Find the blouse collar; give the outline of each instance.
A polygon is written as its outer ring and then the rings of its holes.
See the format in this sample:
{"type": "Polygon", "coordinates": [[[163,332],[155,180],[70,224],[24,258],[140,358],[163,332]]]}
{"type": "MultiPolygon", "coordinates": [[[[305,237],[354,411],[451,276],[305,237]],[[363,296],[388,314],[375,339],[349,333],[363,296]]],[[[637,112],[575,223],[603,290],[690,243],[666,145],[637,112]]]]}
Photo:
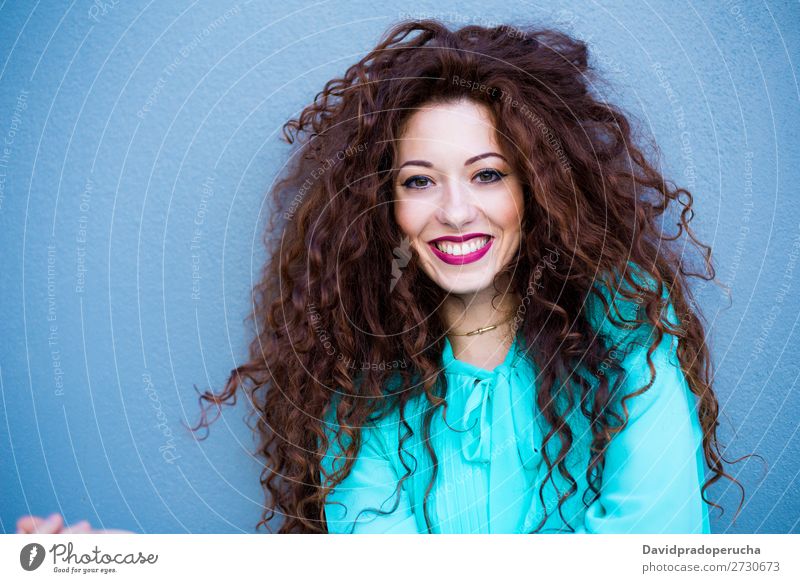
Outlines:
{"type": "MultiPolygon", "coordinates": [[[[462,411],[455,414],[460,417],[461,445],[462,453],[466,461],[488,463],[491,458],[491,450],[492,396],[497,388],[503,391],[512,391],[515,383],[511,378],[524,355],[519,335],[516,335],[503,362],[491,371],[455,358],[449,339],[446,339],[442,359],[445,373],[466,376],[473,380],[464,385],[467,389],[462,411]]],[[[514,423],[522,423],[521,414],[517,412],[514,423]]],[[[533,452],[523,455],[520,451],[522,458],[529,458],[533,452]]]]}

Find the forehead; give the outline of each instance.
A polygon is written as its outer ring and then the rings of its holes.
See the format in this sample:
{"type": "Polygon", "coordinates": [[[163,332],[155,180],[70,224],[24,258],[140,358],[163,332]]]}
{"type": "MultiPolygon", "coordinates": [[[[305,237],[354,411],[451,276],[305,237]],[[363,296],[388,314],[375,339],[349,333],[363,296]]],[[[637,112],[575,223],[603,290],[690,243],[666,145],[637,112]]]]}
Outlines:
{"type": "Polygon", "coordinates": [[[451,153],[461,156],[474,154],[476,149],[484,148],[481,152],[488,148],[499,149],[492,113],[486,106],[470,100],[423,105],[408,118],[397,141],[397,146],[400,157],[417,156],[451,153]]]}

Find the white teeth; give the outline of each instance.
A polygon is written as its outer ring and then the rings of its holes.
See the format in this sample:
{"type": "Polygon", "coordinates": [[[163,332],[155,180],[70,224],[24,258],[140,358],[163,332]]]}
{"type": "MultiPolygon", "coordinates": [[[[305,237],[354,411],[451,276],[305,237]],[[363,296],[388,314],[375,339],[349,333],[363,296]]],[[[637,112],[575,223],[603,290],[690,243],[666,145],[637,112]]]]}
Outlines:
{"type": "Polygon", "coordinates": [[[485,236],[472,239],[466,242],[461,243],[445,242],[436,242],[435,245],[441,251],[450,255],[459,256],[471,253],[485,246],[489,242],[490,237],[485,236]]]}

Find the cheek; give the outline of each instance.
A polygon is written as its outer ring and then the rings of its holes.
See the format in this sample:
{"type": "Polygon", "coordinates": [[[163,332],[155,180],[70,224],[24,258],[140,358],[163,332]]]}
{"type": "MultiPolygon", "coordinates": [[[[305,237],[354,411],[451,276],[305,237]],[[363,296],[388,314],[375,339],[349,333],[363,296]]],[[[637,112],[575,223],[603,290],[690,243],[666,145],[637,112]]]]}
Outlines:
{"type": "Polygon", "coordinates": [[[395,219],[402,232],[410,237],[418,235],[422,230],[426,221],[424,213],[424,209],[420,205],[408,200],[396,200],[394,203],[394,213],[395,219]]]}
{"type": "Polygon", "coordinates": [[[495,222],[503,228],[503,230],[508,232],[519,231],[521,226],[523,209],[523,199],[521,190],[498,200],[493,210],[493,215],[495,222]]]}

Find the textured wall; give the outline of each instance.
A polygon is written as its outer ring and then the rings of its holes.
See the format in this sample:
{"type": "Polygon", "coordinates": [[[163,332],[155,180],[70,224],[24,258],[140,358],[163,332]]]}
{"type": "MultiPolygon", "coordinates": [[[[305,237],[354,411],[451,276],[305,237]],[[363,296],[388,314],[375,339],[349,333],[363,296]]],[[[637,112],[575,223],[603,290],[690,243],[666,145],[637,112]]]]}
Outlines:
{"type": "Polygon", "coordinates": [[[713,285],[695,288],[708,320],[723,416],[720,431],[730,459],[755,451],[764,457],[733,466],[749,493],[741,517],[730,524],[740,493],[725,480],[712,493],[728,511],[711,513],[715,532],[797,532],[800,513],[798,412],[798,311],[800,232],[798,120],[798,6],[789,2],[555,2],[541,3],[462,0],[457,2],[190,3],[81,0],[55,8],[8,1],[0,9],[0,221],[3,253],[0,448],[0,530],[10,533],[19,514],[62,512],[70,523],[85,517],[95,524],[147,532],[250,532],[258,519],[262,497],[243,406],[227,411],[204,443],[194,443],[181,424],[197,420],[195,386],[220,388],[229,370],[245,358],[249,293],[263,256],[258,239],[267,215],[262,198],[284,161],[288,148],[277,139],[281,124],[312,98],[328,78],[339,74],[371,47],[388,24],[404,16],[435,15],[451,21],[559,24],[592,44],[595,62],[613,84],[604,90],[640,120],[640,128],[659,142],[666,172],[694,192],[698,235],[715,248],[721,280],[732,288],[731,302],[713,285]]]}

